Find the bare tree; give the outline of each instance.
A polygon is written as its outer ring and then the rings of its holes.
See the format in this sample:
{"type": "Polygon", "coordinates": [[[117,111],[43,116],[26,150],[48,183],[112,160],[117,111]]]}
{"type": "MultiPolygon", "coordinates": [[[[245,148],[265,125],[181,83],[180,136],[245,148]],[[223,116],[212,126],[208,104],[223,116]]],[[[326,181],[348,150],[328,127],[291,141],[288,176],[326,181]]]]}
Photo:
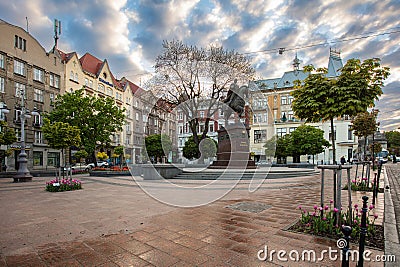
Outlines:
{"type": "Polygon", "coordinates": [[[179,41],[163,41],[163,51],[156,59],[155,69],[156,75],[145,84],[146,89],[150,89],[153,93],[159,97],[163,97],[172,103],[186,115],[189,126],[193,134],[194,142],[198,145],[200,141],[206,138],[209,123],[216,111],[221,107],[221,101],[230,85],[236,79],[241,83],[246,83],[253,78],[255,71],[248,58],[233,50],[229,51],[217,46],[211,46],[208,48],[202,48],[187,45],[179,41]],[[198,134],[198,128],[200,120],[204,120],[204,131],[198,134]],[[205,118],[199,118],[199,111],[204,110],[205,118]]]}

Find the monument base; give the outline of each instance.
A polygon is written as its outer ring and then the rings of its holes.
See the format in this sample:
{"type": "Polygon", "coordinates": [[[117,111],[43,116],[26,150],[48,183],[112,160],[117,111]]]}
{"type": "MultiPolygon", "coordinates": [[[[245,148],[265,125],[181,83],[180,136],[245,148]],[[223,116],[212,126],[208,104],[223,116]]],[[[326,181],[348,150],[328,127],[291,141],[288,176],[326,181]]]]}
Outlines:
{"type": "Polygon", "coordinates": [[[218,141],[217,160],[212,163],[208,168],[215,169],[221,169],[232,168],[239,169],[256,168],[255,161],[250,159],[249,140],[249,134],[250,127],[246,127],[242,124],[238,123],[239,124],[228,125],[224,128],[218,131],[218,141]]]}

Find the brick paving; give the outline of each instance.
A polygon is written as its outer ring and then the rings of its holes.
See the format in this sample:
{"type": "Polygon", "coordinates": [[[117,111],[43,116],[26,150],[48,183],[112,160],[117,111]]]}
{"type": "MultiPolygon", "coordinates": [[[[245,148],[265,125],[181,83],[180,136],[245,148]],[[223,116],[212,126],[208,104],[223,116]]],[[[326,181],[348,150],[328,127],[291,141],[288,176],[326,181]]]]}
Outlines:
{"type": "MultiPolygon", "coordinates": [[[[278,261],[276,253],[272,260],[260,261],[256,254],[267,245],[269,253],[273,250],[300,251],[313,249],[318,255],[327,248],[337,249],[336,241],[321,237],[296,233],[285,230],[297,220],[300,214],[297,207],[301,205],[309,210],[320,201],[320,177],[316,175],[305,177],[266,180],[259,190],[253,193],[248,192],[249,181],[242,181],[228,194],[221,199],[208,205],[192,208],[180,208],[167,205],[157,201],[145,194],[130,177],[81,177],[84,189],[70,192],[51,193],[44,191],[45,178],[35,178],[31,183],[13,184],[11,179],[0,179],[0,266],[255,266],[340,266],[340,260],[333,261],[327,258],[318,262],[278,261]],[[227,207],[241,202],[266,204],[269,208],[257,213],[237,210],[227,207]]],[[[326,202],[332,199],[331,174],[326,172],[325,186],[326,202]]],[[[382,224],[384,201],[381,193],[376,204],[379,217],[376,223],[382,224]]],[[[353,203],[361,203],[361,193],[353,193],[353,203]]],[[[371,249],[373,255],[380,255],[384,252],[371,249]]],[[[365,266],[383,266],[383,264],[366,263],[365,266]]],[[[184,186],[188,181],[173,181],[184,186]]],[[[189,181],[201,185],[207,181],[189,181]]],[[[343,206],[346,206],[346,194],[343,194],[343,206]]],[[[352,249],[357,249],[357,244],[351,244],[352,249]]]]}

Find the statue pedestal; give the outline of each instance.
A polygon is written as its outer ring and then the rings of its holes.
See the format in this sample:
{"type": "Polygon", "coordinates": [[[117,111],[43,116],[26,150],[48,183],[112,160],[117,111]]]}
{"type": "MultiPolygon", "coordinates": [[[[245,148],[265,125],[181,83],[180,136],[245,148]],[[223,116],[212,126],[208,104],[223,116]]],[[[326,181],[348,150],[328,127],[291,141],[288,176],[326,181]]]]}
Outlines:
{"type": "Polygon", "coordinates": [[[238,169],[251,168],[256,168],[254,161],[250,159],[249,137],[248,133],[251,127],[244,127],[243,124],[234,124],[232,125],[228,125],[224,128],[218,131],[218,140],[217,161],[214,161],[212,165],[208,168],[234,168],[238,169]]]}

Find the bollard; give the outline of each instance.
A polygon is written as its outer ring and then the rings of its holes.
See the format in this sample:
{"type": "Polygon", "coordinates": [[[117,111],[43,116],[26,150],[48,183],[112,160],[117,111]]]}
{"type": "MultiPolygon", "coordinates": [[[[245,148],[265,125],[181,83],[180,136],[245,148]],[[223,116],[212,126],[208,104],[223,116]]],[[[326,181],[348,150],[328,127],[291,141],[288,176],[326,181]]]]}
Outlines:
{"type": "Polygon", "coordinates": [[[362,214],[360,231],[359,246],[359,256],[358,267],[362,267],[364,259],[363,259],[365,244],[365,239],[367,231],[366,221],[368,209],[367,203],[368,201],[368,197],[366,196],[364,196],[362,197],[363,201],[362,214]]]}
{"type": "Polygon", "coordinates": [[[349,267],[349,247],[350,249],[349,243],[350,237],[352,230],[353,229],[349,226],[342,226],[342,229],[341,229],[344,236],[344,238],[346,242],[342,249],[342,267],[349,267]]]}
{"type": "Polygon", "coordinates": [[[372,204],[375,205],[375,199],[377,195],[377,188],[376,184],[377,178],[377,174],[376,172],[374,177],[373,184],[373,197],[372,204]]]}

